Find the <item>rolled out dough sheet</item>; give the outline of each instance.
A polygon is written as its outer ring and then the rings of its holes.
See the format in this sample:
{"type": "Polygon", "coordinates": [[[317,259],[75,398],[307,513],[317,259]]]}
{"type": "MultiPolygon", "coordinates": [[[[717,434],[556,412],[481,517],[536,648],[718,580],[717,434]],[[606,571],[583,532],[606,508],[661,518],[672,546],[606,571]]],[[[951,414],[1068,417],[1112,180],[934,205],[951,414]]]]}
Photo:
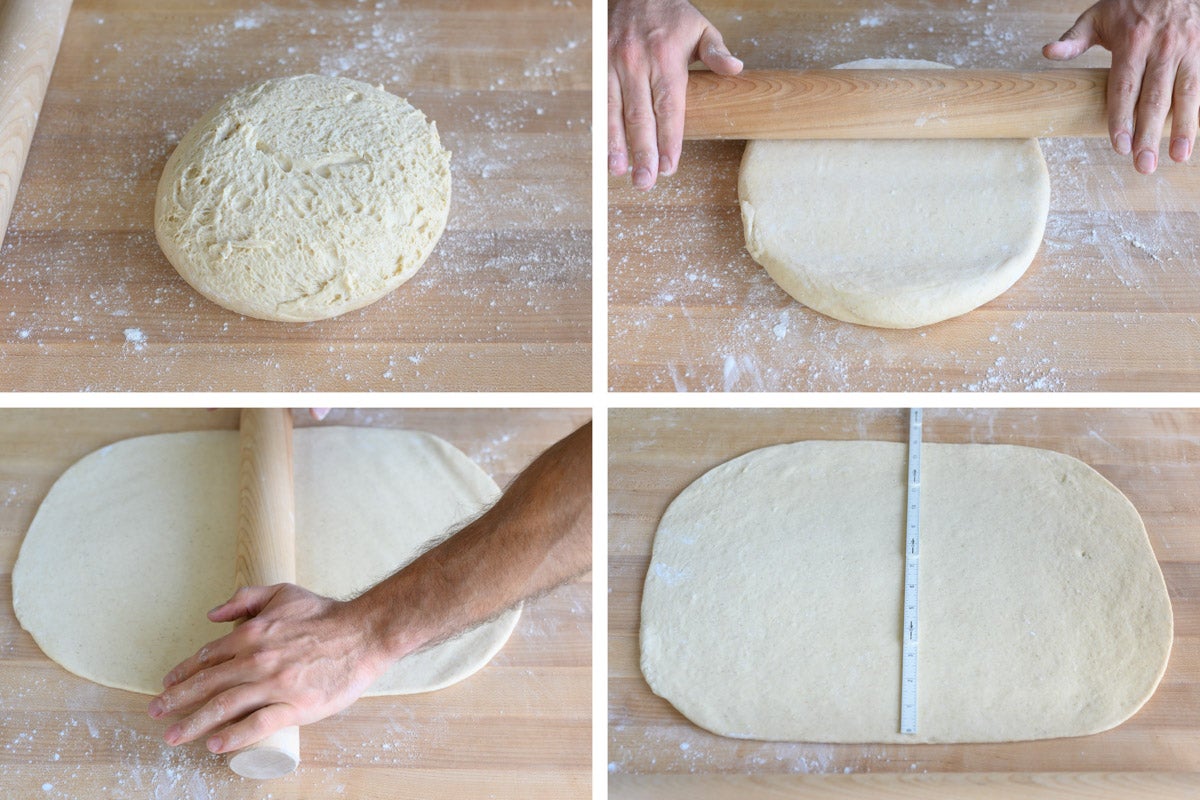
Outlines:
{"type": "MultiPolygon", "coordinates": [[[[788,294],[816,311],[846,322],[888,328],[912,328],[931,324],[966,313],[1003,293],[1027,271],[1041,243],[1049,207],[1049,174],[1036,139],[1022,140],[800,141],[751,141],[746,148],[739,173],[739,194],[747,251],[788,294]]],[[[866,60],[838,66],[848,68],[944,68],[935,62],[902,60],[866,60]]]]}
{"type": "MultiPolygon", "coordinates": [[[[208,622],[205,613],[232,594],[238,500],[239,436],[233,430],[154,435],[125,440],[91,453],[69,468],[51,488],[26,535],[13,571],[13,602],[17,617],[46,654],[73,673],[105,685],[151,694],[161,692],[161,679],[171,667],[232,627],[208,622]]],[[[319,593],[343,598],[358,593],[414,559],[430,540],[443,535],[496,501],[500,490],[487,474],[450,444],[430,434],[377,428],[313,427],[294,431],[297,583],[319,593]]],[[[507,640],[520,614],[519,607],[453,640],[400,660],[366,694],[405,694],[439,689],[465,678],[485,665],[507,640]]]]}
{"type": "Polygon", "coordinates": [[[904,443],[811,441],[759,449],[718,466],[696,480],[670,504],[657,530],[642,603],[641,668],[651,688],[693,722],[717,734],[741,738],[839,743],[1000,742],[1084,735],[1106,730],[1129,718],[1151,696],[1164,673],[1172,640],[1172,615],[1165,584],[1137,511],[1117,489],[1082,461],[1051,451],[1003,445],[925,444],[922,455],[918,734],[899,734],[906,447],[904,443]]]}

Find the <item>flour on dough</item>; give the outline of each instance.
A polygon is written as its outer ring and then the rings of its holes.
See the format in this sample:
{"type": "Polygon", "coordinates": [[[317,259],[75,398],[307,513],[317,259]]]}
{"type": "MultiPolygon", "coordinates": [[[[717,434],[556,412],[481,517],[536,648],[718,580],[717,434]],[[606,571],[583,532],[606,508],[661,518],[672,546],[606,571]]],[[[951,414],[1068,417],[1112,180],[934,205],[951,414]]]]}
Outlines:
{"type": "MultiPolygon", "coordinates": [[[[997,297],[1016,282],[1033,261],[1043,235],[1049,204],[1049,175],[1036,139],[1024,140],[800,141],[752,141],[747,145],[740,170],[739,195],[748,252],[786,292],[814,310],[844,321],[885,328],[915,328],[961,315],[997,297]]],[[[869,60],[840,66],[850,68],[939,68],[945,65],[922,61],[869,60]]]]}
{"type": "Polygon", "coordinates": [[[1000,742],[1084,735],[1106,730],[1129,718],[1151,696],[1164,673],[1172,640],[1172,614],[1164,581],[1137,511],[1115,487],[1081,461],[1052,451],[1001,445],[925,444],[922,456],[918,733],[899,734],[906,451],[904,443],[813,441],[762,448],[722,464],[697,479],[670,504],[657,529],[641,607],[641,668],[651,688],[699,726],[730,737],[836,743],[1000,742]]]}
{"type": "MultiPolygon", "coordinates": [[[[239,436],[232,430],[153,435],[121,441],[84,457],[61,476],[42,503],[23,542],[13,573],[13,603],[18,619],[48,656],[78,675],[109,686],[150,694],[161,692],[161,679],[171,667],[231,628],[208,622],[204,614],[232,594],[238,498],[239,436]]],[[[431,539],[444,535],[494,502],[500,494],[496,484],[461,452],[439,438],[423,433],[375,428],[313,427],[294,431],[297,583],[321,594],[344,597],[358,593],[412,560],[431,539]]],[[[508,639],[521,611],[517,608],[457,638],[401,659],[366,694],[405,694],[433,690],[455,683],[483,667],[508,639]]]]}
{"type": "Polygon", "coordinates": [[[450,154],[441,146],[436,126],[405,100],[364,83],[343,78],[305,75],[266,81],[241,89],[211,109],[187,132],[168,161],[158,186],[155,214],[155,234],[166,256],[182,277],[205,297],[228,309],[261,319],[301,322],[336,316],[374,302],[416,274],[445,229],[450,201],[450,154]]]}

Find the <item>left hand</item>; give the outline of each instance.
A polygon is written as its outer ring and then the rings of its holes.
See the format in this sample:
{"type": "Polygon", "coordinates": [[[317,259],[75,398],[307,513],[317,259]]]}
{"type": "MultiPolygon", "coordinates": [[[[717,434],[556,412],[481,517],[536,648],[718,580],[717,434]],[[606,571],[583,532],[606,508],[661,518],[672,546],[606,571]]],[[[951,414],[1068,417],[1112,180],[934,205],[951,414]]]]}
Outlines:
{"type": "Polygon", "coordinates": [[[254,743],[284,727],[317,721],[350,706],[386,668],[389,662],[374,636],[374,627],[354,602],[328,599],[291,584],[240,588],[231,599],[208,613],[211,622],[245,621],[232,632],[210,643],[171,670],[164,679],[164,691],[151,702],[148,713],[155,718],[178,713],[186,717],[168,728],[163,737],[172,746],[208,736],[207,748],[216,754],[234,751],[254,743]]]}
{"type": "Polygon", "coordinates": [[[1107,101],[1108,127],[1112,146],[1120,155],[1131,155],[1136,169],[1143,174],[1153,174],[1158,164],[1158,152],[1167,113],[1173,114],[1169,155],[1176,162],[1188,161],[1194,145],[1200,113],[1200,0],[1102,0],[1086,10],[1060,40],[1043,47],[1044,57],[1054,60],[1071,60],[1097,44],[1112,51],[1112,64],[1108,80],[1107,101]]]}

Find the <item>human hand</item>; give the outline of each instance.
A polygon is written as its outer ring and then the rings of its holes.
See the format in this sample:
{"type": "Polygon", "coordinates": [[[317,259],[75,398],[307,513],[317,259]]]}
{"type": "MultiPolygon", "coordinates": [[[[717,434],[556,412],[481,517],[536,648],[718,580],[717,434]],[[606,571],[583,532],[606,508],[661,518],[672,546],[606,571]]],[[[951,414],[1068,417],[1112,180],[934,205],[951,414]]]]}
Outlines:
{"type": "Polygon", "coordinates": [[[389,662],[373,639],[374,630],[354,601],[339,601],[317,595],[292,584],[240,588],[230,600],[209,612],[208,617],[213,623],[246,620],[228,635],[209,643],[169,672],[164,679],[164,691],[151,702],[148,713],[154,718],[183,713],[186,717],[168,728],[163,738],[174,746],[211,734],[206,746],[214,753],[230,752],[248,746],[285,727],[310,723],[338,712],[353,703],[386,668],[389,662]]]}
{"type": "Polygon", "coordinates": [[[1192,154],[1200,112],[1200,0],[1102,0],[1086,10],[1060,40],[1043,47],[1044,57],[1054,60],[1071,60],[1097,44],[1113,52],[1107,90],[1107,111],[1110,140],[1116,153],[1132,156],[1136,170],[1151,175],[1157,167],[1159,147],[1168,110],[1172,115],[1169,155],[1175,162],[1185,162],[1192,154]]]}
{"type": "Polygon", "coordinates": [[[619,176],[628,173],[632,156],[632,185],[646,191],[655,185],[658,175],[670,176],[676,171],[682,147],[684,112],[689,63],[698,59],[719,75],[738,75],[743,63],[728,52],[720,34],[698,10],[685,0],[616,0],[610,4],[608,52],[608,165],[611,176],[619,176]]]}

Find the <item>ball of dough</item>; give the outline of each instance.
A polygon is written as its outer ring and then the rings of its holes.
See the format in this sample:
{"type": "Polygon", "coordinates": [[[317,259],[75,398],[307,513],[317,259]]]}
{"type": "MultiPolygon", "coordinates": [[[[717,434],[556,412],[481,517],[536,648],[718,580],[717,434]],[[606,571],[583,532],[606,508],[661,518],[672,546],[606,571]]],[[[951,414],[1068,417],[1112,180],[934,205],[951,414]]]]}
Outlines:
{"type": "MultiPolygon", "coordinates": [[[[747,250],[785,291],[814,310],[843,321],[885,328],[915,328],[961,315],[1001,295],[1025,272],[1038,251],[1048,213],[1049,183],[1047,168],[1036,139],[1022,140],[984,140],[752,141],[745,150],[739,178],[739,193],[747,250]]],[[[943,68],[931,61],[867,61],[841,65],[850,68],[943,68]]]]}
{"type": "Polygon", "coordinates": [[[374,302],[410,278],[426,260],[445,228],[450,200],[449,152],[441,146],[435,124],[405,100],[364,83],[341,78],[306,75],[265,81],[237,91],[209,111],[186,134],[167,163],[158,187],[154,224],[159,245],[179,274],[200,293],[225,308],[260,319],[301,322],[333,317],[374,302]]]}

